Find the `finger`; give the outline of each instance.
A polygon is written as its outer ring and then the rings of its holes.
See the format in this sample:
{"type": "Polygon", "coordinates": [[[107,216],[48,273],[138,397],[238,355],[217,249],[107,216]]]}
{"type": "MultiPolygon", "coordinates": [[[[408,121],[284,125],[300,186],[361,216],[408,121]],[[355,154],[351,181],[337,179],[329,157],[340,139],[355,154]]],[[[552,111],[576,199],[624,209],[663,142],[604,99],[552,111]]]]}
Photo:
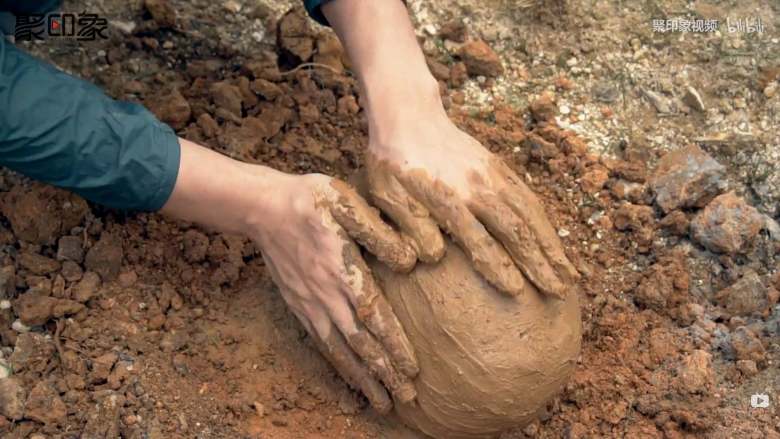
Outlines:
{"type": "Polygon", "coordinates": [[[354,239],[380,260],[395,271],[406,272],[412,269],[416,261],[416,255],[412,246],[387,224],[382,221],[376,209],[371,207],[350,187],[346,183],[334,179],[331,183],[332,188],[335,189],[335,196],[330,201],[330,211],[337,223],[354,239]]]}
{"type": "Polygon", "coordinates": [[[339,332],[334,327],[327,339],[323,340],[316,336],[312,337],[319,350],[334,367],[339,374],[352,388],[359,389],[366,397],[374,408],[382,414],[388,414],[392,407],[392,402],[385,388],[372,375],[368,369],[355,354],[339,332]]]}
{"type": "Polygon", "coordinates": [[[420,260],[427,263],[435,263],[443,257],[446,248],[440,230],[426,208],[411,196],[391,174],[378,170],[368,175],[371,199],[376,206],[393,220],[404,234],[410,237],[420,260]]]}
{"type": "Polygon", "coordinates": [[[414,350],[390,304],[386,300],[367,265],[361,256],[358,248],[354,243],[348,242],[344,250],[345,266],[347,270],[347,287],[345,293],[356,312],[358,318],[379,341],[388,353],[392,361],[401,372],[410,378],[414,378],[419,372],[419,368],[414,350]]]}
{"type": "Polygon", "coordinates": [[[576,269],[566,256],[560,240],[555,230],[549,221],[544,208],[536,196],[514,173],[507,165],[499,160],[495,160],[495,164],[509,185],[507,189],[501,191],[501,197],[524,222],[535,236],[542,250],[557,273],[560,273],[565,282],[575,283],[580,276],[576,269]]]}
{"type": "Polygon", "coordinates": [[[564,297],[568,288],[558,277],[554,269],[541,249],[537,238],[522,219],[496,195],[482,195],[469,203],[469,208],[487,228],[491,234],[499,240],[526,277],[543,293],[560,298],[564,297]]]}
{"type": "Polygon", "coordinates": [[[487,281],[501,291],[514,296],[519,294],[525,289],[526,283],[525,278],[505,250],[487,231],[466,206],[458,202],[458,197],[440,181],[434,181],[423,172],[413,171],[407,173],[399,180],[407,191],[425,206],[443,229],[447,231],[469,257],[477,271],[484,276],[487,281]]]}

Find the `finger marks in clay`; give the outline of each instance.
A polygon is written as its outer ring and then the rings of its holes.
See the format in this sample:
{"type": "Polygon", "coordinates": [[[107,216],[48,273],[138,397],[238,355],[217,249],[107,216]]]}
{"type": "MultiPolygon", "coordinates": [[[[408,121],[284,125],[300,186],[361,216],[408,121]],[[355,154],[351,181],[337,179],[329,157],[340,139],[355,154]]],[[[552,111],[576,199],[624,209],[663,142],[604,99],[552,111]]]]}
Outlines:
{"type": "Polygon", "coordinates": [[[376,209],[370,206],[351,188],[344,182],[337,180],[333,180],[330,185],[334,190],[329,200],[330,211],[334,218],[348,234],[380,260],[396,271],[406,272],[412,269],[416,261],[416,254],[412,246],[387,224],[382,221],[376,209]]]}

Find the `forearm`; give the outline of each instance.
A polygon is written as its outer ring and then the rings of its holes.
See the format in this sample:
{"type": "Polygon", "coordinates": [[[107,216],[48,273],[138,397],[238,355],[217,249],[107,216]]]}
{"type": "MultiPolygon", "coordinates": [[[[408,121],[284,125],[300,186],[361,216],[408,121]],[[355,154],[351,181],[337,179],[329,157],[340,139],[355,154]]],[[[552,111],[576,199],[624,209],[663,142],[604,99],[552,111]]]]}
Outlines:
{"type": "Polygon", "coordinates": [[[386,137],[392,131],[411,121],[421,113],[444,112],[439,94],[438,84],[429,71],[424,55],[417,41],[406,8],[401,0],[332,0],[322,5],[322,11],[337,34],[354,66],[360,84],[362,97],[367,106],[370,135],[375,138],[386,137]]]}
{"type": "Polygon", "coordinates": [[[180,138],[181,158],[177,180],[171,195],[161,211],[171,216],[217,229],[222,232],[246,234],[263,227],[262,223],[272,216],[271,211],[276,194],[291,176],[264,166],[246,164],[186,140],[180,138]]]}

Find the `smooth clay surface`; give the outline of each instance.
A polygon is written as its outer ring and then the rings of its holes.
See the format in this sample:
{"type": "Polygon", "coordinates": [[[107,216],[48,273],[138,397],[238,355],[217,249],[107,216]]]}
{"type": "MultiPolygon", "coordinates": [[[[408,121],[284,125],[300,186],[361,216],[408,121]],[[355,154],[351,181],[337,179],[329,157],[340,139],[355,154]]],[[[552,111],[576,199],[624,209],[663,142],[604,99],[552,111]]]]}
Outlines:
{"type": "Polygon", "coordinates": [[[580,348],[581,324],[576,289],[563,300],[542,296],[529,282],[526,291],[516,297],[506,296],[486,283],[473,269],[466,256],[454,245],[449,242],[446,255],[438,264],[419,264],[411,274],[396,274],[379,262],[373,262],[372,267],[416,351],[421,371],[415,381],[418,397],[412,404],[395,403],[396,412],[405,423],[435,438],[482,438],[494,436],[509,428],[523,426],[533,420],[537,413],[563,386],[573,371],[580,348]]]}

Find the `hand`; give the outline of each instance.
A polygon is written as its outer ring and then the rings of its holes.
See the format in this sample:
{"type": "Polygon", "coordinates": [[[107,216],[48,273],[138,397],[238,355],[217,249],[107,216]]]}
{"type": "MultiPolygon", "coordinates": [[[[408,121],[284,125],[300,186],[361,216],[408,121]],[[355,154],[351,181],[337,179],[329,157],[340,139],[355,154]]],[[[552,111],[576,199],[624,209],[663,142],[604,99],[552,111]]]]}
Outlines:
{"type": "MultiPolygon", "coordinates": [[[[367,157],[367,176],[372,202],[396,222],[403,233],[411,237],[420,259],[425,262],[434,262],[441,258],[445,247],[438,227],[448,232],[474,263],[475,269],[499,290],[515,296],[525,290],[526,278],[542,293],[561,298],[579,275],[567,259],[555,230],[550,224],[538,199],[510,168],[471,137],[457,128],[441,110],[408,118],[406,123],[382,132],[382,136],[372,136],[367,157]]],[[[393,126],[376,120],[378,126],[393,126]]]]}
{"type": "Polygon", "coordinates": [[[473,261],[476,269],[492,284],[506,293],[518,294],[524,290],[527,279],[544,294],[561,297],[579,276],[565,256],[560,242],[535,195],[502,161],[452,124],[442,107],[438,84],[430,73],[403,3],[399,1],[334,0],[324,4],[322,10],[341,40],[357,74],[368,119],[370,141],[367,156],[367,175],[373,202],[398,224],[403,233],[411,238],[421,261],[433,262],[442,257],[445,247],[438,227],[447,231],[473,261]]]}
{"type": "Polygon", "coordinates": [[[357,240],[381,261],[398,271],[409,271],[415,263],[415,254],[407,242],[380,220],[378,214],[352,189],[342,182],[323,175],[287,176],[277,184],[270,205],[262,214],[269,215],[253,235],[260,247],[268,268],[288,305],[310,334],[320,349],[349,383],[363,392],[378,411],[387,413],[393,404],[375,377],[379,378],[399,401],[406,402],[414,400],[416,393],[410,379],[416,376],[418,368],[413,350],[400,324],[373,277],[353,239],[357,240]]]}
{"type": "Polygon", "coordinates": [[[408,242],[380,219],[377,211],[369,206],[356,192],[344,183],[323,175],[289,175],[265,167],[242,163],[180,138],[181,160],[175,187],[162,212],[226,232],[241,233],[253,239],[259,246],[271,274],[285,300],[321,350],[347,382],[362,391],[379,412],[386,413],[393,405],[381,381],[398,401],[407,402],[416,398],[416,392],[410,380],[419,373],[415,354],[400,324],[362,257],[356,241],[393,269],[400,271],[410,271],[416,261],[414,250],[408,242]]]}

